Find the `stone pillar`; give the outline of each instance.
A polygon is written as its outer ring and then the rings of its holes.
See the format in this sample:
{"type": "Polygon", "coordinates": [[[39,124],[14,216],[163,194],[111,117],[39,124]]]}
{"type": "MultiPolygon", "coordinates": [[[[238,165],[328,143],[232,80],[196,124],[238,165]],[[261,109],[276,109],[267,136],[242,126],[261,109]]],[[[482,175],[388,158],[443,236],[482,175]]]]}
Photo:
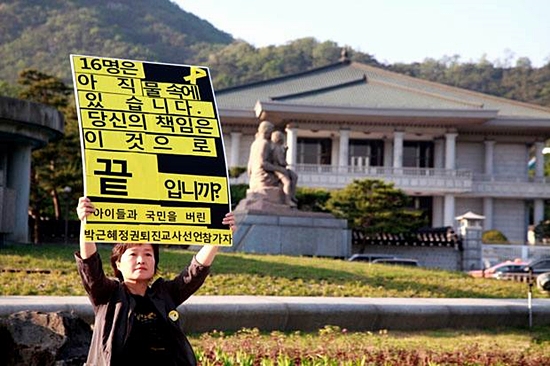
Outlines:
{"type": "Polygon", "coordinates": [[[483,198],[483,214],[485,218],[483,225],[483,230],[486,231],[493,229],[493,198],[491,197],[487,197],[483,198]]]}
{"type": "MultiPolygon", "coordinates": [[[[493,165],[494,167],[494,151],[495,141],[491,140],[487,140],[484,142],[485,146],[485,162],[484,171],[485,175],[490,176],[492,176],[494,172],[493,165]]],[[[485,222],[487,225],[487,220],[485,222]]]]}
{"type": "Polygon", "coordinates": [[[348,166],[349,156],[349,142],[350,130],[348,129],[340,129],[339,134],[340,137],[339,142],[339,164],[337,164],[341,167],[344,167],[348,166]]]}
{"type": "Polygon", "coordinates": [[[396,168],[401,168],[403,165],[403,150],[404,132],[402,131],[395,131],[394,133],[393,150],[393,167],[396,168]]]}
{"type": "Polygon", "coordinates": [[[535,166],[535,177],[539,178],[544,177],[544,161],[543,150],[545,146],[544,142],[536,142],[535,145],[535,155],[536,159],[535,166]]]}
{"type": "Polygon", "coordinates": [[[443,210],[443,197],[441,196],[433,196],[432,207],[432,226],[435,227],[444,227],[443,220],[444,215],[443,210]]]}
{"type": "Polygon", "coordinates": [[[297,162],[297,129],[289,125],[286,128],[287,137],[286,135],[286,141],[288,148],[286,158],[288,164],[290,169],[295,169],[297,162]]]}
{"type": "Polygon", "coordinates": [[[230,152],[231,152],[229,164],[229,167],[235,167],[239,166],[239,160],[240,144],[242,133],[240,132],[231,132],[231,148],[230,152]]]}
{"type": "Polygon", "coordinates": [[[28,230],[28,213],[30,189],[31,146],[21,145],[14,145],[12,152],[12,158],[10,166],[8,168],[8,186],[13,187],[17,187],[15,199],[14,218],[14,228],[6,238],[10,241],[21,243],[29,243],[28,230]]]}
{"type": "Polygon", "coordinates": [[[449,226],[454,227],[455,209],[455,199],[454,195],[448,194],[447,193],[444,197],[443,214],[443,226],[449,226]]]}
{"type": "Polygon", "coordinates": [[[538,225],[544,218],[544,200],[542,199],[535,199],[534,202],[534,225],[538,225]]]}
{"type": "Polygon", "coordinates": [[[446,133],[445,136],[446,141],[445,142],[445,169],[454,170],[456,166],[456,141],[457,133],[446,133]]]}
{"type": "Polygon", "coordinates": [[[462,265],[461,267],[463,271],[475,270],[483,268],[482,259],[482,221],[484,220],[484,216],[477,215],[469,211],[468,213],[456,218],[459,222],[459,231],[462,238],[463,251],[462,254],[462,265]]]}
{"type": "Polygon", "coordinates": [[[434,168],[441,169],[443,169],[445,165],[444,164],[444,160],[445,152],[443,140],[444,139],[438,138],[434,140],[434,168]]]}
{"type": "Polygon", "coordinates": [[[391,139],[384,138],[384,157],[383,166],[388,168],[392,167],[393,159],[393,144],[391,139]]]}

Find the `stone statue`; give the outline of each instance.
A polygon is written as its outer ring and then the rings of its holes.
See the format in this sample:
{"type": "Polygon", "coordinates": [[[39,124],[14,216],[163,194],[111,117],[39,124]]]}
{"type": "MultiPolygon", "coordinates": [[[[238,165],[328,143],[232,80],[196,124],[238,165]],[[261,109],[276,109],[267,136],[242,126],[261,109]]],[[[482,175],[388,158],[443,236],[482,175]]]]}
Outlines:
{"type": "Polygon", "coordinates": [[[270,138],[274,128],[273,123],[266,121],[262,121],[259,126],[254,141],[251,145],[247,171],[249,176],[249,187],[252,191],[260,189],[264,187],[272,187],[278,185],[278,179],[274,173],[276,169],[280,169],[273,164],[273,158],[270,138]]]}
{"type": "Polygon", "coordinates": [[[287,168],[286,155],[287,148],[285,145],[284,134],[280,131],[274,131],[271,136],[273,161],[275,165],[279,166],[284,168],[285,172],[275,171],[275,174],[283,186],[283,191],[288,199],[287,204],[296,206],[297,201],[296,196],[296,190],[298,175],[292,170],[287,168]]]}
{"type": "Polygon", "coordinates": [[[329,213],[304,211],[298,209],[294,198],[298,175],[287,167],[284,133],[274,130],[274,125],[267,121],[259,123],[257,134],[251,146],[248,164],[249,186],[245,198],[241,199],[233,211],[239,228],[233,238],[233,245],[228,251],[278,254],[323,256],[348,257],[351,250],[351,243],[347,228],[347,220],[337,219],[329,213]]]}
{"type": "Polygon", "coordinates": [[[297,175],[292,171],[292,178],[286,166],[286,160],[283,155],[275,161],[273,146],[277,146],[276,154],[280,154],[281,148],[285,154],[285,147],[281,145],[272,143],[271,136],[274,130],[274,125],[268,121],[262,121],[259,126],[254,141],[251,145],[247,171],[249,176],[249,192],[256,194],[256,198],[260,194],[266,195],[266,201],[273,201],[273,199],[268,197],[273,189],[280,191],[282,185],[283,200],[279,203],[292,207],[296,207],[295,196],[294,198],[297,175]]]}

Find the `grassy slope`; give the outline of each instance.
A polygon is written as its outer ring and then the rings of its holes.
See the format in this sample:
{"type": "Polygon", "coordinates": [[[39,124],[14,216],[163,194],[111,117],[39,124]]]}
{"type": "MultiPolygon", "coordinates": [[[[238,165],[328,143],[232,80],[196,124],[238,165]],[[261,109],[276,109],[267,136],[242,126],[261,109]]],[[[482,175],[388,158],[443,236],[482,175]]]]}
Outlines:
{"type": "MultiPolygon", "coordinates": [[[[528,288],[525,284],[485,279],[473,279],[460,272],[375,265],[320,258],[220,253],[217,258],[210,277],[197,295],[253,295],[276,296],[348,296],[371,297],[505,298],[526,298],[528,288]]],[[[78,249],[76,245],[44,245],[38,246],[8,246],[0,249],[0,269],[16,269],[21,271],[1,273],[2,280],[1,295],[85,295],[76,273],[73,252],[78,249]],[[51,273],[31,272],[38,269],[51,271],[51,273]]],[[[171,248],[162,248],[160,266],[163,277],[172,277],[188,263],[194,252],[171,248]]],[[[104,246],[100,250],[107,273],[111,273],[108,263],[110,247],[104,246]]],[[[535,297],[545,297],[535,289],[535,297]]]]}
{"type": "MultiPolygon", "coordinates": [[[[255,329],[244,329],[234,334],[218,332],[189,335],[202,365],[242,364],[283,365],[299,364],[308,365],[367,365],[406,366],[511,365],[538,366],[550,363],[550,333],[547,326],[531,329],[503,329],[467,331],[445,330],[407,333],[382,330],[378,332],[354,333],[328,325],[317,333],[260,333],[255,329]]],[[[239,254],[220,254],[216,260],[212,275],[198,294],[216,294],[312,296],[341,296],[466,297],[525,297],[526,284],[468,278],[464,273],[421,269],[392,267],[327,259],[239,254]]],[[[51,245],[29,246],[0,248],[0,267],[24,270],[19,272],[0,272],[1,284],[0,295],[84,295],[76,272],[73,256],[76,246],[51,245]],[[27,270],[50,270],[49,274],[32,272],[27,270]]],[[[161,266],[164,276],[172,276],[189,261],[194,252],[177,249],[162,249],[161,266]]],[[[105,265],[108,261],[110,247],[101,247],[100,251],[105,265]]]]}

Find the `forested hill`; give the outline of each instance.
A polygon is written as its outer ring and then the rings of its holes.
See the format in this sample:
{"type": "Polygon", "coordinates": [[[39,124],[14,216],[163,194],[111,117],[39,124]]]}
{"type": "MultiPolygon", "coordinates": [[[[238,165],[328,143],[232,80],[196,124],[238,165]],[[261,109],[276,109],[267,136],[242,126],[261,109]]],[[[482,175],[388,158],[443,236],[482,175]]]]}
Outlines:
{"type": "MultiPolygon", "coordinates": [[[[169,0],[0,0],[0,94],[17,94],[9,85],[14,85],[20,72],[29,68],[58,77],[67,83],[71,83],[69,57],[70,53],[184,64],[208,65],[212,72],[214,87],[218,89],[299,72],[333,63],[339,59],[342,46],[328,40],[320,41],[313,38],[296,39],[284,45],[257,48],[243,41],[236,41],[228,34],[181,8],[169,0]]],[[[352,60],[437,82],[494,95],[550,107],[550,62],[539,68],[533,68],[527,58],[521,58],[513,64],[508,61],[490,62],[482,59],[476,62],[461,62],[459,54],[438,60],[428,59],[418,63],[385,65],[380,63],[371,55],[350,49],[349,54],[352,60]]]]}
{"type": "Polygon", "coordinates": [[[226,45],[233,41],[232,36],[216,28],[209,23],[183,10],[178,5],[166,0],[0,0],[0,80],[14,82],[22,69],[33,68],[68,81],[70,77],[69,53],[84,54],[175,63],[182,63],[210,53],[217,45],[226,45]]]}

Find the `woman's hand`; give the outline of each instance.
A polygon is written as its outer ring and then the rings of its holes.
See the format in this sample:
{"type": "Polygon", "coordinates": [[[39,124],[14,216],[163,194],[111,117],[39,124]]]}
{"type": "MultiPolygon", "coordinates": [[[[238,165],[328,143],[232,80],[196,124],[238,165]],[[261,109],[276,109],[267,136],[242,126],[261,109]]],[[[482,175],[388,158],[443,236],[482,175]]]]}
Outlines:
{"type": "Polygon", "coordinates": [[[83,221],[90,215],[94,212],[95,208],[90,199],[86,197],[80,197],[76,211],[77,211],[78,218],[82,221],[81,225],[80,234],[80,254],[82,259],[88,258],[94,254],[97,250],[95,242],[88,242],[85,240],[84,229],[84,225],[83,221]]]}
{"type": "Polygon", "coordinates": [[[229,226],[232,232],[235,232],[237,228],[235,224],[235,221],[234,216],[232,212],[230,212],[226,214],[222,221],[222,224],[226,225],[230,225],[229,226]]]}
{"type": "Polygon", "coordinates": [[[78,218],[82,221],[83,221],[90,215],[94,213],[95,209],[92,203],[89,198],[85,197],[81,197],[80,196],[78,205],[76,210],[77,212],[78,218]]]}

